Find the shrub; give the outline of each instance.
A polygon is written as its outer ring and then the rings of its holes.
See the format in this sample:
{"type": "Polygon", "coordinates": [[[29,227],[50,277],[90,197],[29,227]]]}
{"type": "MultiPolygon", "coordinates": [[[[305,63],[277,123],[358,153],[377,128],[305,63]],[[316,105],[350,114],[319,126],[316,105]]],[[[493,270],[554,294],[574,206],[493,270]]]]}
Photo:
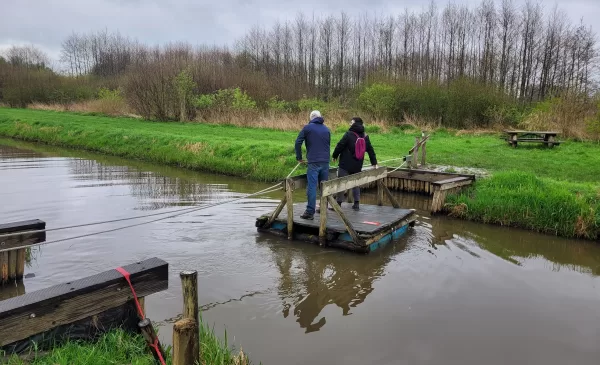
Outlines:
{"type": "Polygon", "coordinates": [[[403,107],[403,106],[396,97],[396,87],[389,85],[380,83],[376,83],[366,88],[360,93],[357,101],[360,108],[376,117],[383,118],[394,118],[398,117],[397,109],[403,107]]]}
{"type": "Polygon", "coordinates": [[[309,112],[313,110],[319,110],[323,115],[327,114],[330,110],[328,104],[324,101],[320,100],[316,98],[308,98],[304,97],[297,102],[299,111],[305,112],[309,112]]]}
{"type": "Polygon", "coordinates": [[[215,100],[215,99],[214,95],[210,94],[204,94],[197,97],[196,97],[194,101],[194,105],[197,109],[204,110],[210,109],[214,104],[215,100]]]}

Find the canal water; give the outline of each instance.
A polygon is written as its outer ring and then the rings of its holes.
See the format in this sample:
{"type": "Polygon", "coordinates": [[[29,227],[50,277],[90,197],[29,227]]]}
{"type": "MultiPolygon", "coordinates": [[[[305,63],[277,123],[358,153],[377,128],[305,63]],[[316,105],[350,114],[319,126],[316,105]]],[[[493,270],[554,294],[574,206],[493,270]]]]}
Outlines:
{"type": "MultiPolygon", "coordinates": [[[[599,364],[600,349],[600,245],[517,230],[428,216],[426,198],[407,195],[398,196],[404,206],[418,209],[418,223],[404,238],[376,253],[364,256],[256,234],[255,217],[274,209],[281,194],[274,193],[267,196],[219,206],[170,219],[95,236],[46,245],[35,249],[22,286],[0,289],[0,298],[44,288],[152,257],[162,258],[170,264],[169,290],[148,297],[146,307],[149,318],[161,324],[161,340],[167,344],[171,341],[171,325],[183,307],[178,272],[189,268],[199,271],[199,295],[204,319],[222,334],[226,328],[231,343],[247,352],[254,363],[273,364],[477,364],[599,364]]],[[[267,184],[67,150],[0,139],[0,223],[38,218],[46,221],[48,228],[161,212],[199,204],[222,201],[264,189],[267,184]]],[[[132,221],[47,233],[48,241],[129,225],[132,221]]],[[[374,200],[373,194],[366,194],[362,201],[374,200]]]]}

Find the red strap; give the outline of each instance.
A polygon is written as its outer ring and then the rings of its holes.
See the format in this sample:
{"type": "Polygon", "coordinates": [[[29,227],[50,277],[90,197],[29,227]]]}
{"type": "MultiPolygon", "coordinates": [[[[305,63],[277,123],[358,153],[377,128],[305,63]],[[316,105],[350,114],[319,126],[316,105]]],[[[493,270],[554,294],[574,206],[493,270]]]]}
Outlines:
{"type": "Polygon", "coordinates": [[[130,279],[130,273],[129,273],[124,269],[121,267],[116,268],[116,270],[122,274],[128,283],[132,292],[135,303],[138,310],[139,315],[142,320],[146,318],[144,314],[133,286],[130,279]]]}
{"type": "MultiPolygon", "coordinates": [[[[130,279],[130,273],[121,267],[115,269],[125,278],[129,285],[137,308],[140,316],[142,320],[145,319],[145,316],[142,309],[140,304],[136,293],[130,279]]],[[[161,364],[165,365],[166,363],[163,357],[160,349],[158,345],[158,337],[155,337],[154,342],[148,345],[153,349],[158,356],[161,364]]]]}
{"type": "Polygon", "coordinates": [[[155,337],[154,343],[149,345],[155,350],[155,351],[159,358],[160,362],[162,365],[166,365],[166,363],[162,356],[161,352],[158,345],[158,337],[155,337]]]}

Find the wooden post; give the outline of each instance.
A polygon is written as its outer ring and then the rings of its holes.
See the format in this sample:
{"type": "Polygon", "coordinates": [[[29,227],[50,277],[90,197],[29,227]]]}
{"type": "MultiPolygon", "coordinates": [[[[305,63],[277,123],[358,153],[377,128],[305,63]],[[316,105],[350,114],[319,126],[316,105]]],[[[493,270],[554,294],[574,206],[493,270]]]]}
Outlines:
{"type": "Polygon", "coordinates": [[[320,246],[325,246],[327,238],[326,234],[327,216],[327,196],[322,193],[322,189],[321,188],[321,191],[320,208],[321,206],[320,213],[319,240],[320,246]]]}
{"type": "Polygon", "coordinates": [[[293,204],[293,200],[294,182],[290,179],[286,179],[285,192],[286,196],[287,212],[287,222],[288,240],[292,240],[293,238],[294,215],[293,204]]]}
{"type": "Polygon", "coordinates": [[[200,350],[199,345],[200,341],[199,336],[199,323],[198,296],[197,271],[182,271],[180,274],[182,284],[183,306],[183,319],[174,324],[173,331],[173,365],[183,365],[199,363],[200,350]]]}
{"type": "Polygon", "coordinates": [[[180,276],[182,285],[183,303],[183,318],[189,318],[194,319],[199,324],[198,298],[198,294],[197,271],[192,271],[188,270],[186,271],[181,271],[180,276]]]}
{"type": "Polygon", "coordinates": [[[9,259],[8,256],[8,252],[0,252],[0,285],[5,283],[8,282],[8,271],[9,273],[8,266],[9,259]]]}
{"type": "Polygon", "coordinates": [[[411,166],[412,168],[416,168],[418,164],[418,159],[419,147],[420,137],[416,136],[418,137],[415,137],[415,144],[413,153],[413,157],[411,161],[411,166]]]}
{"type": "Polygon", "coordinates": [[[347,196],[347,202],[349,203],[353,203],[353,200],[352,189],[348,189],[346,192],[347,196]]]}
{"type": "Polygon", "coordinates": [[[423,168],[426,164],[426,145],[427,141],[424,141],[422,145],[421,166],[423,166],[423,168]]]}
{"type": "Polygon", "coordinates": [[[17,271],[17,254],[16,250],[14,251],[9,251],[8,254],[8,279],[12,281],[16,279],[17,271]]]}
{"type": "Polygon", "coordinates": [[[198,325],[193,318],[183,318],[175,323],[173,327],[173,358],[172,365],[192,365],[199,364],[199,352],[198,329],[198,325]]]}
{"type": "Polygon", "coordinates": [[[24,276],[25,263],[26,259],[26,249],[22,248],[17,250],[17,263],[16,276],[16,280],[22,280],[24,276]]]}
{"type": "Polygon", "coordinates": [[[146,318],[137,324],[139,328],[156,361],[160,363],[160,357],[166,361],[165,353],[162,347],[154,329],[150,319],[146,318]]]}
{"type": "Polygon", "coordinates": [[[383,182],[382,180],[378,180],[377,183],[377,203],[380,207],[381,206],[383,205],[384,195],[384,187],[383,182]]]}

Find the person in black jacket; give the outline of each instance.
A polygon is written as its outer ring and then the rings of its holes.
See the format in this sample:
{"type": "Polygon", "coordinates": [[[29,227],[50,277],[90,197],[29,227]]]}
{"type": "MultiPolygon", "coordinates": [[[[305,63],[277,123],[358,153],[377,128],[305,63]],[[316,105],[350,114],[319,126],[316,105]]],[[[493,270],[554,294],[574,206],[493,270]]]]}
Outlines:
{"type": "MultiPolygon", "coordinates": [[[[351,122],[351,125],[349,129],[335,147],[332,157],[334,162],[339,158],[338,177],[341,177],[361,172],[363,166],[364,156],[362,160],[355,157],[355,146],[358,138],[364,138],[366,147],[365,151],[368,155],[372,166],[377,167],[377,161],[375,152],[370,141],[369,136],[365,133],[362,119],[358,117],[354,117],[351,122]]],[[[354,201],[353,210],[359,210],[360,190],[359,186],[352,189],[354,201]]],[[[341,205],[344,194],[340,193],[336,196],[337,203],[341,205]]]]}

